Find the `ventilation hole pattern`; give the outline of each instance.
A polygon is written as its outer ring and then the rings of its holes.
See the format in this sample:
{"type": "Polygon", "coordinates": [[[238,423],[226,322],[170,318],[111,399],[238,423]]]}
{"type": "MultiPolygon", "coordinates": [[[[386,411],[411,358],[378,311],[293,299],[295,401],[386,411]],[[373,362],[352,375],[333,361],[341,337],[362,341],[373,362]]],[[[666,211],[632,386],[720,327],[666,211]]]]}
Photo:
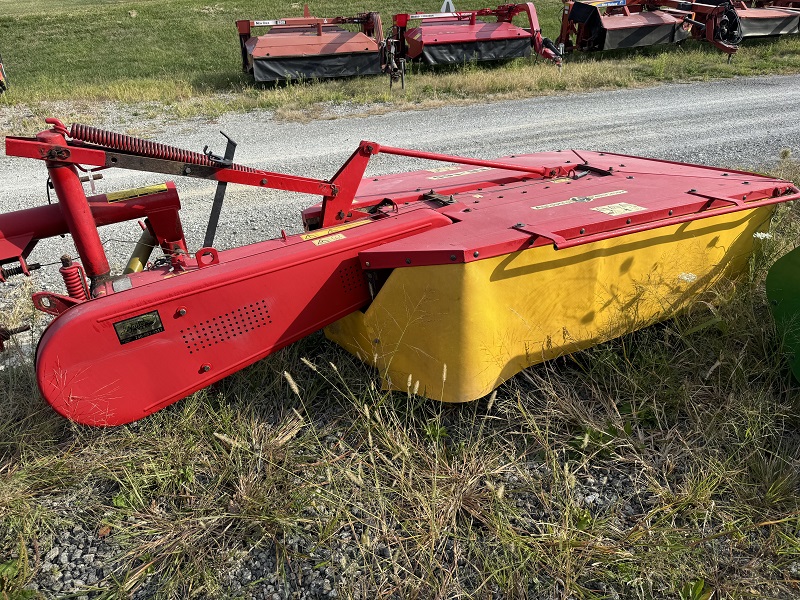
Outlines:
{"type": "Polygon", "coordinates": [[[261,300],[248,304],[192,326],[181,330],[182,337],[189,354],[193,354],[221,343],[240,337],[249,332],[263,327],[272,323],[266,301],[261,300]]]}
{"type": "Polygon", "coordinates": [[[338,271],[344,293],[349,293],[363,290],[366,284],[364,280],[364,276],[359,264],[357,263],[353,263],[349,265],[343,265],[338,271]]]}

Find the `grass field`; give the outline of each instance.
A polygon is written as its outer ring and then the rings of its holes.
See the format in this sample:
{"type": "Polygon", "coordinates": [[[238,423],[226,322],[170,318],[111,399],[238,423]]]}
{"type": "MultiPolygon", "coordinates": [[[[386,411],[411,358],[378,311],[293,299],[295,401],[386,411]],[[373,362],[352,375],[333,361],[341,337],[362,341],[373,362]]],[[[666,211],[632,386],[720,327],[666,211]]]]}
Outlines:
{"type": "MultiPolygon", "coordinates": [[[[467,66],[436,70],[413,68],[405,91],[390,91],[384,77],[361,78],[265,88],[256,86],[241,71],[235,20],[302,15],[302,4],[223,0],[207,5],[185,0],[99,0],[54,2],[35,0],[28,2],[3,1],[0,13],[0,48],[12,87],[0,100],[0,106],[26,105],[39,116],[43,104],[66,99],[74,103],[69,109],[89,111],[92,102],[103,100],[154,104],[153,112],[184,116],[269,107],[295,119],[327,102],[382,105],[396,109],[443,103],[509,98],[562,92],[637,86],[662,81],[682,81],[770,73],[800,72],[800,37],[792,36],[776,41],[747,42],[729,65],[724,55],[707,45],[691,42],[681,47],[652,48],[645,51],[570,57],[561,73],[543,61],[520,59],[505,65],[487,67],[467,66]]],[[[351,15],[367,9],[381,11],[387,28],[395,11],[438,10],[440,4],[417,4],[403,0],[366,5],[348,1],[325,1],[311,4],[312,11],[320,16],[351,15]]],[[[558,34],[562,2],[558,0],[541,0],[536,3],[544,33],[555,40],[558,34]]],[[[474,1],[457,4],[460,9],[484,7],[474,1]]]]}

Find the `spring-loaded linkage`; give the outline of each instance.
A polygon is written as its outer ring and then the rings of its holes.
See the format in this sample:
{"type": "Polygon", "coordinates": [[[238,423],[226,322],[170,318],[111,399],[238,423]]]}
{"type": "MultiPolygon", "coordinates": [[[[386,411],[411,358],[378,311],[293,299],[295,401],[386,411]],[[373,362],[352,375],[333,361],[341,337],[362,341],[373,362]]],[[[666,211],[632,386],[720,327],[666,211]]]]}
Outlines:
{"type": "Polygon", "coordinates": [[[74,263],[69,255],[63,255],[61,258],[62,266],[59,270],[63,278],[68,295],[72,298],[81,301],[85,301],[89,299],[88,289],[86,283],[86,277],[81,265],[74,263]]]}
{"type": "Polygon", "coordinates": [[[152,158],[170,160],[190,164],[215,167],[226,166],[232,169],[245,172],[257,172],[254,168],[234,164],[226,165],[208,155],[126,135],[81,124],[72,124],[69,135],[74,139],[113,150],[118,150],[152,158]]]}
{"type": "MultiPolygon", "coordinates": [[[[25,270],[21,264],[14,267],[6,268],[8,267],[0,267],[0,281],[4,281],[3,280],[13,276],[29,274],[25,270]]],[[[40,263],[31,263],[27,265],[27,270],[32,271],[41,268],[40,263]]]]}

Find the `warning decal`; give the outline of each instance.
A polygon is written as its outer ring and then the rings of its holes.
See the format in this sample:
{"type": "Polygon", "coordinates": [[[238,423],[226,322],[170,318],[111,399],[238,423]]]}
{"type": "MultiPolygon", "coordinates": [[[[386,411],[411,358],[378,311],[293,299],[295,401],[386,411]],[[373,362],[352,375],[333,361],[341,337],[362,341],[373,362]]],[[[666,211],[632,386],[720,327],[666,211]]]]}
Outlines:
{"type": "Polygon", "coordinates": [[[112,203],[135,198],[155,193],[167,191],[167,184],[158,184],[149,186],[109,193],[106,196],[108,203],[112,203]]]}
{"type": "Polygon", "coordinates": [[[313,243],[318,246],[326,244],[343,239],[345,239],[345,235],[340,233],[313,240],[313,243]]]}
{"type": "MultiPolygon", "coordinates": [[[[328,236],[334,233],[352,228],[367,224],[370,221],[358,221],[336,226],[322,229],[303,234],[299,237],[303,240],[307,241],[328,236]]],[[[345,236],[342,236],[336,239],[341,239],[345,236]]]]}
{"type": "Polygon", "coordinates": [[[622,203],[613,204],[599,207],[592,208],[592,210],[612,216],[617,216],[642,211],[646,208],[636,205],[622,202],[622,203]]]}
{"type": "Polygon", "coordinates": [[[587,196],[580,196],[572,197],[566,200],[537,206],[532,206],[532,210],[538,210],[557,207],[575,203],[591,202],[596,199],[608,197],[627,193],[627,190],[617,190],[608,192],[587,196]]]}

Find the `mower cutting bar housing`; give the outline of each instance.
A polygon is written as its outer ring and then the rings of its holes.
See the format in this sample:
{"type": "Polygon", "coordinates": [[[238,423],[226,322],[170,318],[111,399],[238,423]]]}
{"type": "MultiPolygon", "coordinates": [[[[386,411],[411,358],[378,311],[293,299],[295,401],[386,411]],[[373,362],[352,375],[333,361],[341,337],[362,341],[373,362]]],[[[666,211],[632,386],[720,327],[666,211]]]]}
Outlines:
{"type": "MultiPolygon", "coordinates": [[[[105,275],[85,259],[86,239],[78,247],[92,285],[87,287],[78,264],[62,266],[68,297],[46,292],[34,295],[34,306],[57,316],[44,333],[37,350],[37,378],[42,394],[60,414],[91,425],[117,425],[141,418],[321,328],[341,346],[377,366],[387,388],[401,387],[411,378],[424,396],[459,403],[479,398],[525,367],[633,330],[675,313],[721,278],[735,275],[745,267],[757,233],[767,227],[772,205],[800,198],[800,192],[788,182],[753,174],[603,153],[570,151],[508,157],[494,162],[362,143],[329,183],[308,180],[333,192],[304,213],[306,232],[224,251],[204,247],[191,254],[162,234],[164,257],[141,272],[105,275]],[[363,179],[369,157],[380,152],[449,162],[449,167],[363,179]]],[[[81,141],[64,137],[65,127],[52,120],[54,127],[31,140],[9,138],[6,151],[44,159],[49,169],[77,179],[73,162],[84,157],[103,165],[97,154],[126,157],[116,165],[144,169],[154,160],[169,170],[186,163],[119,153],[118,147],[85,147],[81,141]]],[[[261,188],[280,178],[234,166],[217,166],[202,175],[220,180],[235,172],[261,188]]],[[[92,206],[78,185],[56,186],[63,212],[92,206]]],[[[145,193],[138,208],[150,221],[155,213],[145,193]]],[[[74,238],[84,234],[64,217],[74,238]]]]}

